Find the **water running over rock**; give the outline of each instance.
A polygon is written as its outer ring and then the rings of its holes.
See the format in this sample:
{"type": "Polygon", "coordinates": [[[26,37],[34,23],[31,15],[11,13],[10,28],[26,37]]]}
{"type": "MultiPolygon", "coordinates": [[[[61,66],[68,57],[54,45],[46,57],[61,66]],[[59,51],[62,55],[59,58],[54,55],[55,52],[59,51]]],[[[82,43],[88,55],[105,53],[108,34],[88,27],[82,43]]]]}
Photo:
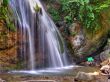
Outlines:
{"type": "Polygon", "coordinates": [[[38,64],[37,60],[40,60],[40,67],[42,67],[42,69],[47,68],[57,68],[67,66],[69,64],[67,59],[66,54],[64,43],[60,34],[55,25],[51,19],[48,15],[44,7],[40,1],[41,0],[10,0],[10,5],[14,12],[15,16],[18,29],[18,30],[22,36],[22,40],[21,41],[22,45],[19,47],[21,48],[20,53],[23,57],[29,57],[27,58],[29,59],[23,58],[27,60],[26,63],[28,69],[32,70],[36,70],[38,66],[38,64]],[[23,44],[25,41],[26,43],[23,46],[23,44]],[[37,10],[39,11],[36,11],[37,10]]]}

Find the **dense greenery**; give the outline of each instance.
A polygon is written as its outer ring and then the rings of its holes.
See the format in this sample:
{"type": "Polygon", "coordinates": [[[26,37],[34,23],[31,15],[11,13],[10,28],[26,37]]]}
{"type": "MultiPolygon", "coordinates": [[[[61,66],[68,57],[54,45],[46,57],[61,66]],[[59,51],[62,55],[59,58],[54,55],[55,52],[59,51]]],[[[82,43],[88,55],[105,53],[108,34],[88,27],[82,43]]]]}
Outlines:
{"type": "Polygon", "coordinates": [[[9,0],[3,0],[3,1],[0,7],[0,20],[4,20],[6,22],[7,28],[13,31],[15,31],[15,28],[13,23],[13,19],[10,17],[12,14],[9,9],[8,6],[9,0]]]}
{"type": "MultiPolygon", "coordinates": [[[[64,19],[67,23],[68,24],[72,25],[70,24],[72,24],[74,20],[80,21],[85,28],[88,28],[93,30],[97,30],[100,26],[98,26],[98,25],[100,21],[99,18],[101,10],[102,12],[106,7],[107,9],[110,5],[110,0],[106,0],[102,1],[98,0],[60,0],[61,8],[61,9],[56,12],[60,12],[62,16],[63,13],[64,19]]],[[[51,8],[51,13],[50,13],[56,22],[56,19],[58,19],[59,14],[55,12],[57,11],[51,8]]]]}
{"type": "Polygon", "coordinates": [[[58,10],[54,9],[56,8],[49,7],[48,12],[49,10],[49,12],[52,16],[53,20],[56,22],[60,20],[61,20],[61,18],[58,10]]]}
{"type": "Polygon", "coordinates": [[[55,21],[53,22],[57,22],[61,20],[60,11],[58,8],[54,7],[55,6],[54,2],[55,3],[57,2],[53,0],[49,0],[47,1],[48,7],[48,11],[51,15],[53,20],[55,21]]]}

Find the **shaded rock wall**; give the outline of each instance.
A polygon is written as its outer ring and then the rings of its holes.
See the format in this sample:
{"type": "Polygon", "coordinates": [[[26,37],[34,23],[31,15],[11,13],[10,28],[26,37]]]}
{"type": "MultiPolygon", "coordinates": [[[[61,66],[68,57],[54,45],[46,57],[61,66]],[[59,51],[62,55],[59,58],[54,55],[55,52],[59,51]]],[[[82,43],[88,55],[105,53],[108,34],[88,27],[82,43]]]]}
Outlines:
{"type": "MultiPolygon", "coordinates": [[[[100,14],[99,22],[100,21],[99,23],[98,23],[100,27],[99,28],[97,31],[93,31],[93,32],[90,30],[88,30],[84,28],[82,28],[81,24],[80,26],[79,24],[79,28],[77,27],[78,25],[76,26],[71,27],[70,32],[71,35],[71,32],[76,34],[73,36],[70,35],[69,38],[70,36],[70,42],[72,46],[74,53],[73,57],[76,57],[76,62],[78,58],[78,62],[85,61],[86,59],[86,57],[93,55],[91,56],[95,56],[99,54],[103,51],[103,49],[107,42],[108,37],[108,33],[110,29],[110,11],[109,13],[110,8],[107,9],[103,10],[100,14]],[[75,41],[77,42],[79,41],[81,44],[77,46],[76,47],[74,43],[75,41]],[[84,36],[84,40],[83,41],[80,37],[79,40],[78,40],[79,39],[75,37],[79,36],[83,36],[82,35],[84,36]],[[73,28],[80,29],[80,31],[74,30],[72,32],[72,28],[73,28]]],[[[77,21],[76,24],[78,24],[77,21]]]]}

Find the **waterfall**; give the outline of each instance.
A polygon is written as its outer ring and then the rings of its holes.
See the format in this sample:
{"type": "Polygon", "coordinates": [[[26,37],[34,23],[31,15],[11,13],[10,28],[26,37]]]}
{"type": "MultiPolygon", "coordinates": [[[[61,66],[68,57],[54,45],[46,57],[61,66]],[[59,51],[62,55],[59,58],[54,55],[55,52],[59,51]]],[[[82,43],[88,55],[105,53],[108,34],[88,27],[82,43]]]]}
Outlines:
{"type": "Polygon", "coordinates": [[[46,68],[54,68],[63,67],[68,65],[68,61],[66,57],[66,52],[63,40],[57,28],[54,23],[49,16],[43,6],[40,0],[10,0],[10,5],[13,10],[14,13],[16,18],[16,27],[18,27],[18,32],[19,30],[20,35],[22,35],[21,41],[20,52],[20,53],[26,60],[28,66],[27,67],[31,70],[35,70],[39,67],[46,68]],[[39,11],[35,11],[35,9],[38,5],[39,9],[39,11]]]}

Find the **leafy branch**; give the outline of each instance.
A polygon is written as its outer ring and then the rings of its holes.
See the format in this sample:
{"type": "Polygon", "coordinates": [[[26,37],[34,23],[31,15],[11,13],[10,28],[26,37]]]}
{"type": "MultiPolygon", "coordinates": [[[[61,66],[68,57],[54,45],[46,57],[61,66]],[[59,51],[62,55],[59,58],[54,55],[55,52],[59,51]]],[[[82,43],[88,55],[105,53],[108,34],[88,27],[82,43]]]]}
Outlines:
{"type": "Polygon", "coordinates": [[[15,31],[16,30],[11,17],[10,18],[11,13],[10,15],[10,9],[9,11],[8,6],[9,0],[3,0],[3,3],[1,3],[0,10],[0,20],[4,20],[6,22],[7,28],[13,31],[15,31]]]}
{"type": "Polygon", "coordinates": [[[99,19],[100,12],[104,10],[106,8],[110,7],[110,0],[106,0],[101,2],[102,1],[96,0],[60,0],[60,1],[62,5],[62,13],[65,13],[65,17],[64,18],[68,24],[71,24],[73,22],[74,18],[75,18],[82,23],[84,27],[88,29],[96,30],[100,27],[98,25],[99,21],[98,19],[99,19]]]}

